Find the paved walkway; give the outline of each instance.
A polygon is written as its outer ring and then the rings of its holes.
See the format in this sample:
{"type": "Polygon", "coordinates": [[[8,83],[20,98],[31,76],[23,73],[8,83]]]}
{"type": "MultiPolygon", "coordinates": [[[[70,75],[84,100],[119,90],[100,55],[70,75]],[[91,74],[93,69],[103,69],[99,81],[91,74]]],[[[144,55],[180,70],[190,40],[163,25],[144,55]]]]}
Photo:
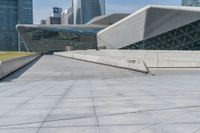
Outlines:
{"type": "Polygon", "coordinates": [[[135,72],[101,65],[95,64],[54,56],[44,56],[31,67],[27,67],[4,80],[5,82],[0,83],[0,133],[200,133],[200,75],[168,75],[150,76],[135,72]]]}

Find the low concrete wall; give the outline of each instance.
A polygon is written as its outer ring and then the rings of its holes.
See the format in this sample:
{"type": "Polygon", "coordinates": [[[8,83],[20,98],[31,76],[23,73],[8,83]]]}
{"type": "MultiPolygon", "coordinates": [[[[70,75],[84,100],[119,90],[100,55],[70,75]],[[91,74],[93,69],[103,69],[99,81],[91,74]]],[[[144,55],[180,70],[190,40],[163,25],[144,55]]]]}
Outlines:
{"type": "Polygon", "coordinates": [[[200,51],[180,51],[156,50],[102,50],[98,51],[94,50],[88,50],[84,51],[78,50],[76,51],[67,52],[61,53],[55,53],[58,54],[68,54],[69,57],[69,54],[75,55],[74,54],[81,56],[78,58],[84,58],[83,61],[87,55],[88,56],[95,56],[100,57],[104,59],[106,58],[107,59],[118,60],[119,62],[123,60],[124,61],[127,63],[128,62],[144,62],[149,69],[158,68],[200,68],[200,51]]]}
{"type": "Polygon", "coordinates": [[[33,54],[33,55],[21,57],[19,58],[9,60],[0,62],[0,79],[1,79],[6,76],[17,70],[25,65],[29,63],[38,57],[40,56],[36,54],[33,54]]]}
{"type": "Polygon", "coordinates": [[[106,56],[113,56],[112,54],[114,54],[114,56],[121,56],[124,58],[129,59],[136,59],[144,61],[148,68],[193,68],[200,67],[200,51],[173,51],[147,50],[117,50],[110,52],[105,50],[101,52],[106,56]]]}
{"type": "Polygon", "coordinates": [[[92,50],[88,50],[86,51],[73,51],[73,53],[80,54],[97,56],[110,57],[118,59],[135,60],[139,60],[144,61],[146,65],[150,68],[178,68],[176,67],[185,68],[193,68],[200,67],[200,51],[179,51],[151,50],[102,50],[98,51],[92,50]]]}
{"type": "Polygon", "coordinates": [[[62,56],[70,58],[82,60],[91,62],[96,63],[103,64],[111,66],[118,67],[122,68],[129,69],[145,73],[149,73],[148,68],[147,70],[146,66],[143,61],[139,60],[129,60],[122,58],[119,57],[117,58],[110,56],[105,56],[99,51],[90,50],[86,51],[78,51],[66,52],[62,52],[54,53],[54,55],[62,56]]]}

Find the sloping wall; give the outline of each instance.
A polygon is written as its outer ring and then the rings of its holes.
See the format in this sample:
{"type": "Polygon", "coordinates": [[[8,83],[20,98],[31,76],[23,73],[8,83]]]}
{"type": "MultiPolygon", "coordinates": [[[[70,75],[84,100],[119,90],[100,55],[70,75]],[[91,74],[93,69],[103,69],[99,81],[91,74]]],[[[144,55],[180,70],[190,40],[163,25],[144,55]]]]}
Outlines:
{"type": "Polygon", "coordinates": [[[119,48],[124,47],[124,44],[131,44],[138,41],[142,40],[144,35],[144,31],[146,18],[146,14],[147,10],[149,7],[145,7],[147,8],[142,9],[135,13],[123,19],[116,23],[101,31],[97,34],[97,37],[98,47],[105,47],[109,49],[115,49],[119,48]]]}
{"type": "Polygon", "coordinates": [[[194,7],[187,7],[165,6],[156,6],[152,5],[154,6],[148,6],[132,14],[118,22],[106,28],[98,33],[97,36],[98,47],[101,48],[114,49],[118,49],[135,43],[144,40],[161,34],[167,32],[185,25],[191,23],[200,19],[200,8],[194,7]]]}
{"type": "Polygon", "coordinates": [[[6,61],[4,61],[0,62],[0,79],[1,79],[15,71],[27,64],[34,60],[35,59],[40,55],[36,54],[33,54],[33,55],[22,57],[6,61]]]}

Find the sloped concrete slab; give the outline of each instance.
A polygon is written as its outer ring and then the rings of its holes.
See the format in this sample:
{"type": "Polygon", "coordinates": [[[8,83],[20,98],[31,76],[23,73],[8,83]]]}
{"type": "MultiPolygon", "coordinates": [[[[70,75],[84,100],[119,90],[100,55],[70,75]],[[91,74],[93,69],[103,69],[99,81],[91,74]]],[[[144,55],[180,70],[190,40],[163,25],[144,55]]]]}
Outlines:
{"type": "Polygon", "coordinates": [[[15,75],[12,75],[0,83],[0,133],[125,133],[132,133],[136,132],[143,133],[186,133],[191,132],[198,133],[200,130],[200,103],[199,99],[200,95],[200,75],[186,74],[176,75],[175,71],[173,75],[167,74],[163,74],[151,76],[136,72],[107,66],[55,56],[44,56],[35,64],[24,73],[21,74],[17,79],[15,75]]]}

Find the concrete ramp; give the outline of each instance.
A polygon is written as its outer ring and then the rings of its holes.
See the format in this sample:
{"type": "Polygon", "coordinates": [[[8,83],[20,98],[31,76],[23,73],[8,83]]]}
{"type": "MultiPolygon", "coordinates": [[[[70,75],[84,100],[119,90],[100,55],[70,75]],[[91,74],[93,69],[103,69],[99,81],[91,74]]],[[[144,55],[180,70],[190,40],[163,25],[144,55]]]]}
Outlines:
{"type": "Polygon", "coordinates": [[[121,68],[128,69],[136,71],[145,73],[149,73],[148,69],[145,64],[142,60],[137,60],[126,59],[122,57],[105,56],[101,54],[100,55],[100,51],[73,51],[69,52],[58,52],[53,54],[56,55],[71,58],[86,61],[101,64],[117,67],[121,68]]]}

